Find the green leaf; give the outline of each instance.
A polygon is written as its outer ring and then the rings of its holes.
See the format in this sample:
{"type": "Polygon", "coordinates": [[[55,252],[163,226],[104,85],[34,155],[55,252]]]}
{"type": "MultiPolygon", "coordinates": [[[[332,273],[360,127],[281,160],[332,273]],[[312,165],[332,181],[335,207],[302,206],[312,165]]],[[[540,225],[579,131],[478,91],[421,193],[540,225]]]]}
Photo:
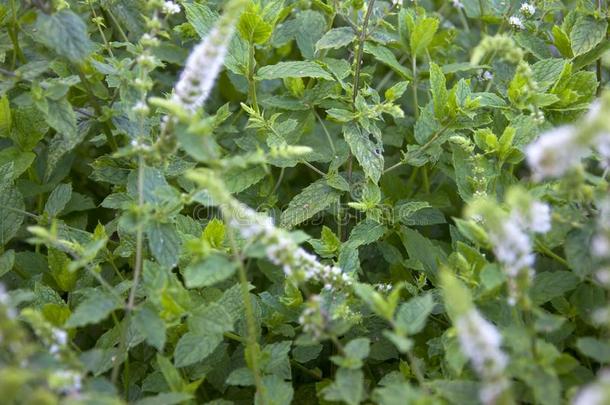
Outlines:
{"type": "Polygon", "coordinates": [[[373,141],[367,134],[363,133],[359,126],[351,123],[343,126],[343,132],[345,140],[348,144],[353,154],[363,169],[366,175],[377,184],[383,172],[384,168],[383,145],[377,140],[373,141]]]}
{"type": "Polygon", "coordinates": [[[73,62],[81,62],[93,51],[93,44],[90,40],[87,31],[87,27],[78,15],[69,10],[65,9],[53,14],[39,13],[35,24],[36,34],[35,39],[60,55],[65,57],[73,62]]]}
{"type": "Polygon", "coordinates": [[[48,251],[48,257],[47,257],[50,273],[56,282],[60,290],[63,291],[69,292],[73,290],[76,284],[78,277],[78,273],[70,271],[69,268],[70,260],[68,256],[64,253],[55,249],[50,248],[48,251]]]}
{"type": "Polygon", "coordinates": [[[383,236],[387,229],[384,225],[372,220],[366,219],[358,223],[352,230],[347,243],[350,247],[355,248],[375,242],[383,236]]]}
{"type": "Polygon", "coordinates": [[[8,250],[1,254],[0,256],[0,277],[4,276],[6,274],[13,269],[13,268],[15,261],[15,251],[13,250],[8,250]]]}
{"type": "Polygon", "coordinates": [[[591,50],[605,38],[607,29],[607,21],[594,19],[593,17],[587,16],[582,16],[577,19],[570,33],[571,48],[574,56],[578,56],[591,50]]]}
{"type": "Polygon", "coordinates": [[[336,374],[334,382],[323,390],[324,399],[328,401],[342,401],[349,405],[359,405],[364,399],[364,376],[362,371],[358,369],[339,368],[336,374]]]}
{"type": "Polygon", "coordinates": [[[280,224],[283,227],[290,228],[303,222],[309,219],[315,215],[338,201],[340,193],[329,186],[323,178],[306,187],[296,196],[291,200],[286,210],[281,213],[280,224]]]}
{"type": "Polygon", "coordinates": [[[373,402],[380,405],[395,405],[414,404],[418,402],[422,396],[422,394],[408,383],[404,381],[396,381],[384,386],[376,388],[373,393],[373,402]]]}
{"type": "Polygon", "coordinates": [[[147,397],[140,399],[133,404],[137,405],[175,405],[185,403],[192,399],[193,395],[188,393],[180,392],[172,392],[170,393],[162,393],[152,396],[147,397]]]}
{"type": "Polygon", "coordinates": [[[84,300],[76,308],[64,326],[67,328],[76,328],[91,324],[95,324],[105,319],[112,312],[121,307],[121,302],[112,294],[98,290],[91,290],[84,300]]]}
{"type": "Polygon", "coordinates": [[[316,44],[316,50],[334,49],[338,49],[347,45],[348,45],[356,39],[356,36],[353,30],[349,27],[341,27],[337,28],[334,28],[324,34],[324,35],[316,44]]]}
{"type": "Polygon", "coordinates": [[[277,64],[265,66],[259,69],[256,76],[257,80],[268,80],[290,78],[304,77],[319,78],[331,81],[334,80],[331,74],[324,70],[321,66],[314,62],[302,61],[293,61],[289,62],[281,62],[277,64]]]}
{"type": "Polygon", "coordinates": [[[237,268],[237,264],[225,256],[220,254],[212,254],[204,259],[187,266],[184,272],[184,277],[186,288],[197,288],[210,286],[225,280],[233,275],[237,268]]]}
{"type": "Polygon", "coordinates": [[[428,239],[424,237],[418,232],[406,227],[401,227],[401,231],[400,235],[403,243],[408,253],[410,258],[420,261],[424,267],[424,272],[434,280],[437,276],[439,268],[439,263],[445,262],[447,255],[441,248],[435,245],[428,239]]]}
{"type": "Polygon", "coordinates": [[[61,184],[56,187],[51,193],[45,205],[44,210],[52,217],[56,216],[64,209],[66,205],[70,200],[72,196],[72,187],[70,183],[66,184],[61,184]]]}
{"type": "Polygon", "coordinates": [[[532,65],[532,69],[535,81],[537,82],[539,91],[545,91],[556,83],[560,76],[565,64],[565,60],[556,58],[547,59],[541,60],[532,65]]]}
{"type": "Polygon", "coordinates": [[[323,15],[317,11],[309,10],[304,10],[297,14],[295,21],[298,28],[296,34],[296,41],[300,51],[305,59],[313,59],[316,51],[316,44],[323,36],[327,29],[327,24],[323,15]]]}
{"type": "Polygon", "coordinates": [[[556,297],[562,296],[566,292],[576,288],[579,281],[578,277],[571,272],[565,271],[557,271],[553,272],[544,272],[536,274],[530,293],[531,298],[534,303],[538,305],[545,303],[556,297]]]}
{"type": "Polygon", "coordinates": [[[293,399],[294,391],[291,384],[285,381],[279,377],[274,375],[268,375],[263,377],[262,381],[264,389],[263,394],[257,393],[255,400],[255,405],[290,405],[293,399]]]}
{"type": "Polygon", "coordinates": [[[580,352],[593,359],[600,363],[606,363],[610,362],[610,344],[607,340],[603,340],[592,337],[581,337],[576,341],[576,346],[580,352]]]}
{"type": "MultiPolygon", "coordinates": [[[[226,303],[221,301],[208,304],[194,310],[188,321],[190,331],[199,334],[216,334],[221,335],[224,333],[233,329],[233,323],[234,319],[231,313],[231,308],[228,308],[226,303]]],[[[240,310],[243,303],[240,303],[240,310]]]]}
{"type": "Polygon", "coordinates": [[[441,68],[434,63],[430,63],[430,84],[434,108],[434,115],[439,121],[443,121],[446,117],[447,112],[448,92],[446,88],[446,80],[441,68]]]}
{"type": "Polygon", "coordinates": [[[31,166],[33,162],[36,157],[36,154],[32,152],[24,152],[15,147],[8,147],[0,151],[0,167],[8,163],[12,163],[13,167],[12,179],[16,179],[27,170],[31,166]]]}
{"type": "Polygon", "coordinates": [[[364,52],[373,55],[375,59],[384,64],[390,68],[396,73],[400,75],[404,79],[412,79],[412,73],[399,62],[396,57],[392,51],[385,47],[367,42],[365,42],[364,48],[364,52]]]}
{"type": "Polygon", "coordinates": [[[272,25],[268,23],[255,11],[248,11],[241,14],[241,16],[237,28],[242,37],[250,43],[262,45],[269,39],[273,31],[272,25]]]}
{"type": "Polygon", "coordinates": [[[19,230],[23,222],[24,218],[25,203],[22,195],[15,187],[10,186],[0,188],[0,243],[5,244],[15,236],[19,230]]]}
{"type": "Polygon", "coordinates": [[[174,363],[176,367],[185,367],[203,360],[213,352],[223,339],[222,335],[216,334],[197,333],[193,332],[186,332],[180,339],[177,344],[174,354],[174,363]]]}
{"type": "Polygon", "coordinates": [[[238,193],[243,191],[262,180],[266,174],[265,169],[261,166],[257,165],[246,168],[233,168],[226,171],[223,175],[224,182],[230,192],[234,193],[238,193]]]}
{"type": "Polygon", "coordinates": [[[410,48],[412,53],[416,56],[420,56],[426,51],[433,39],[439,26],[439,22],[438,18],[427,17],[417,20],[414,28],[410,35],[410,48]]]}
{"type": "Polygon", "coordinates": [[[9,137],[11,133],[12,123],[10,104],[8,97],[4,94],[0,99],[0,137],[4,138],[9,137]]]}
{"type": "Polygon", "coordinates": [[[401,304],[396,315],[396,322],[402,330],[411,335],[419,332],[424,328],[427,318],[431,313],[435,305],[432,294],[428,293],[420,296],[414,297],[405,303],[401,304]]]}
{"type": "Polygon", "coordinates": [[[352,358],[363,360],[369,356],[370,348],[370,340],[367,338],[357,338],[352,340],[344,347],[346,355],[352,358]]]}
{"type": "Polygon", "coordinates": [[[154,221],[149,224],[146,228],[146,234],[148,238],[148,243],[150,250],[157,261],[164,267],[172,268],[177,265],[181,249],[181,240],[179,235],[173,225],[154,221]]]}
{"type": "Polygon", "coordinates": [[[143,306],[136,311],[133,318],[134,325],[144,337],[147,343],[161,351],[162,351],[166,340],[166,325],[156,312],[147,306],[143,306]]]}
{"type": "Polygon", "coordinates": [[[594,269],[593,259],[590,253],[590,248],[594,230],[593,226],[588,226],[580,229],[575,229],[568,233],[564,246],[565,256],[571,269],[582,279],[583,279],[592,273],[594,269]]]}
{"type": "Polygon", "coordinates": [[[204,230],[203,235],[203,239],[209,243],[211,247],[218,249],[222,247],[225,237],[225,225],[220,219],[214,218],[207,224],[204,230]]]}

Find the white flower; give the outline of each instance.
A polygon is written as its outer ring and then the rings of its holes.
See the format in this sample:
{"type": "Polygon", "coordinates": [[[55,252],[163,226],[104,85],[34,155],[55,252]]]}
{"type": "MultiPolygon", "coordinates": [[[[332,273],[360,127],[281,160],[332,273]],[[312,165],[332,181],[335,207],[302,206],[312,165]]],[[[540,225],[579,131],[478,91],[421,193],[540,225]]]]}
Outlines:
{"type": "Polygon", "coordinates": [[[395,7],[400,6],[400,8],[403,4],[403,0],[392,0],[392,6],[395,7]]]}
{"type": "Polygon", "coordinates": [[[512,27],[520,30],[525,28],[525,27],[522,21],[519,17],[515,16],[511,16],[509,19],[509,23],[512,27]]]}
{"type": "Polygon", "coordinates": [[[537,233],[546,233],[551,230],[551,209],[549,205],[538,201],[535,201],[531,203],[527,212],[523,213],[518,210],[515,214],[515,220],[519,222],[524,229],[537,233]]]}
{"type": "Polygon", "coordinates": [[[238,202],[234,202],[224,206],[224,214],[230,218],[228,224],[239,232],[242,238],[249,240],[258,240],[265,248],[265,255],[270,262],[282,267],[286,277],[294,277],[298,280],[315,282],[331,288],[343,288],[352,285],[352,278],[338,267],[326,265],[319,262],[316,256],[309,253],[297,245],[286,232],[275,227],[271,218],[265,216],[238,202]]]}
{"type": "Polygon", "coordinates": [[[180,5],[179,5],[172,1],[165,1],[162,7],[162,12],[168,15],[170,15],[180,13],[181,9],[180,5]]]}
{"type": "Polygon", "coordinates": [[[555,178],[560,176],[579,163],[582,158],[586,155],[586,148],[579,144],[576,138],[574,126],[562,126],[543,133],[536,141],[526,146],[526,155],[528,164],[533,173],[533,177],[535,181],[539,181],[545,178],[555,178]]]}
{"type": "Polygon", "coordinates": [[[529,17],[530,17],[535,14],[536,10],[535,6],[531,4],[527,3],[523,3],[520,8],[520,11],[524,16],[529,17]]]}
{"type": "Polygon", "coordinates": [[[179,79],[174,88],[173,100],[179,103],[187,110],[193,113],[205,103],[214,85],[216,79],[222,68],[224,59],[227,53],[229,44],[235,30],[235,21],[240,14],[227,10],[205,39],[195,47],[187,59],[185,67],[179,79]]]}
{"type": "Polygon", "coordinates": [[[596,381],[584,387],[574,398],[571,405],[604,405],[610,403],[610,371],[606,370],[602,370],[599,375],[596,381]]]}
{"type": "Polygon", "coordinates": [[[139,101],[132,107],[132,111],[136,114],[141,115],[146,115],[150,112],[148,105],[143,101],[139,101]]]}
{"type": "Polygon", "coordinates": [[[81,390],[82,386],[82,378],[80,374],[74,371],[70,370],[59,370],[53,372],[49,377],[49,386],[53,389],[66,394],[77,393],[81,390]]]}
{"type": "Polygon", "coordinates": [[[535,263],[535,257],[531,251],[531,241],[529,235],[523,231],[518,222],[512,219],[503,222],[499,229],[490,233],[490,239],[493,244],[493,250],[499,262],[503,265],[506,272],[509,277],[516,277],[522,269],[530,267],[535,263]]]}
{"type": "Polygon", "coordinates": [[[485,70],[482,75],[482,79],[486,81],[489,81],[493,79],[493,73],[490,73],[492,72],[485,70]]]}
{"type": "Polygon", "coordinates": [[[464,7],[460,0],[451,0],[453,7],[454,7],[458,9],[463,9],[464,7]]]}
{"type": "Polygon", "coordinates": [[[484,381],[480,394],[481,401],[485,404],[493,404],[498,397],[508,388],[509,383],[503,374],[509,360],[501,348],[502,337],[494,325],[484,319],[476,309],[472,309],[458,318],[455,324],[461,349],[470,361],[474,369],[484,381]]]}
{"type": "Polygon", "coordinates": [[[601,160],[601,166],[605,169],[610,168],[610,133],[602,133],[597,136],[595,142],[595,148],[600,156],[601,160]]]}

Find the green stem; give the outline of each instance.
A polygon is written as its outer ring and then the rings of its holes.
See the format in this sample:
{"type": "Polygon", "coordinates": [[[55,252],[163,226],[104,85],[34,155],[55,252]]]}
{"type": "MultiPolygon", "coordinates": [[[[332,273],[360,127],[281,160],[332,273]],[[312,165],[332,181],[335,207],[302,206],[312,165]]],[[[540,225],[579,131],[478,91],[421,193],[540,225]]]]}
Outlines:
{"type": "Polygon", "coordinates": [[[249,91],[249,99],[253,109],[255,110],[257,114],[261,112],[260,111],[257,100],[256,86],[255,75],[256,60],[255,57],[255,44],[251,40],[249,47],[248,77],[249,91]]]}
{"type": "Polygon", "coordinates": [[[248,281],[245,267],[242,259],[238,253],[238,249],[232,229],[228,228],[228,234],[234,257],[238,264],[238,272],[241,289],[242,298],[244,302],[247,332],[246,345],[246,361],[254,376],[255,383],[257,394],[260,395],[260,403],[264,405],[264,387],[262,383],[262,379],[258,362],[259,356],[259,349],[256,337],[256,326],[254,313],[252,304],[250,299],[248,281]]]}
{"type": "Polygon", "coordinates": [[[555,253],[549,248],[540,241],[536,241],[536,246],[540,252],[549,257],[560,263],[567,268],[569,268],[570,267],[568,262],[563,258],[555,253]]]}
{"type": "Polygon", "coordinates": [[[10,0],[11,5],[12,19],[10,26],[10,29],[8,30],[9,36],[13,45],[13,53],[11,65],[11,69],[15,69],[17,60],[18,58],[21,63],[26,63],[26,59],[20,47],[18,38],[19,28],[19,22],[17,16],[17,7],[14,0],[10,0]]]}
{"type": "MultiPolygon", "coordinates": [[[[143,233],[142,224],[138,223],[136,231],[136,255],[135,259],[133,280],[127,303],[125,310],[124,324],[122,328],[118,352],[115,359],[111,376],[112,383],[116,385],[118,377],[120,365],[120,357],[123,352],[127,350],[126,343],[127,333],[131,318],[131,314],[134,308],[136,294],[143,262],[143,233]]],[[[144,203],[144,156],[140,155],[138,161],[138,175],[137,179],[138,207],[141,209],[144,203]]]]}
{"type": "Polygon", "coordinates": [[[413,80],[412,89],[412,93],[414,108],[414,115],[416,120],[418,119],[419,115],[418,91],[417,69],[417,65],[416,56],[413,54],[411,58],[412,70],[413,80]]]}
{"type": "Polygon", "coordinates": [[[334,154],[336,154],[336,149],[333,141],[331,136],[329,132],[318,113],[317,113],[314,108],[313,111],[323,130],[326,136],[330,146],[333,153],[334,154]]]}

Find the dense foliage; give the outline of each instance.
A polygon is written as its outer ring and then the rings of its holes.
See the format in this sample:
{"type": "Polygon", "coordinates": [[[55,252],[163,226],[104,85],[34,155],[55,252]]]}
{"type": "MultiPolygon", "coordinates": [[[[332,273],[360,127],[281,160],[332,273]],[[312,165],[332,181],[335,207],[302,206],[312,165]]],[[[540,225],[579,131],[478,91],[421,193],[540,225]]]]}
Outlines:
{"type": "Polygon", "coordinates": [[[1,0],[0,13],[0,402],[8,404],[104,403],[171,404],[185,403],[328,404],[513,404],[610,404],[610,301],[610,201],[608,179],[610,164],[610,92],[603,92],[610,75],[607,0],[423,0],[415,1],[335,0],[1,0]]]}

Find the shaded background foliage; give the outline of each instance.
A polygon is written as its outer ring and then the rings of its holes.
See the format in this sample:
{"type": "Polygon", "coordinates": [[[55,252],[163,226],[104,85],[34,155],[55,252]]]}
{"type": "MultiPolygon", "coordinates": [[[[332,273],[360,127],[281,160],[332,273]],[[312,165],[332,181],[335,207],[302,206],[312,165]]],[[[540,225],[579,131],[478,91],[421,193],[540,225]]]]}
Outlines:
{"type": "Polygon", "coordinates": [[[516,1],[476,0],[415,2],[290,0],[244,1],[220,76],[204,108],[189,117],[169,96],[192,48],[209,34],[223,9],[241,2],[183,1],[178,11],[159,1],[0,1],[0,234],[2,238],[0,281],[9,293],[0,293],[0,391],[7,403],[265,403],[475,403],[484,380],[469,364],[453,327],[461,303],[475,305],[504,335],[502,348],[510,360],[504,374],[512,382],[511,395],[497,401],[550,404],[568,401],[610,361],[606,318],[598,310],[607,306],[607,283],[594,274],[604,263],[589,252],[607,185],[604,157],[597,153],[558,181],[534,182],[524,161],[525,148],[542,132],[573,121],[584,128],[590,120],[577,121],[608,82],[607,2],[535,0],[533,14],[516,1]],[[511,206],[508,190],[517,183],[525,194],[552,206],[552,231],[535,237],[536,275],[517,307],[507,303],[506,279],[485,230],[461,214],[481,196],[493,200],[499,217],[511,206]],[[221,213],[233,200],[224,201],[195,169],[207,168],[225,191],[252,207],[270,212],[287,237],[360,282],[349,288],[295,282],[268,258],[268,247],[242,237],[236,228],[221,213]],[[441,279],[442,270],[452,273],[462,284],[441,279]]]}

